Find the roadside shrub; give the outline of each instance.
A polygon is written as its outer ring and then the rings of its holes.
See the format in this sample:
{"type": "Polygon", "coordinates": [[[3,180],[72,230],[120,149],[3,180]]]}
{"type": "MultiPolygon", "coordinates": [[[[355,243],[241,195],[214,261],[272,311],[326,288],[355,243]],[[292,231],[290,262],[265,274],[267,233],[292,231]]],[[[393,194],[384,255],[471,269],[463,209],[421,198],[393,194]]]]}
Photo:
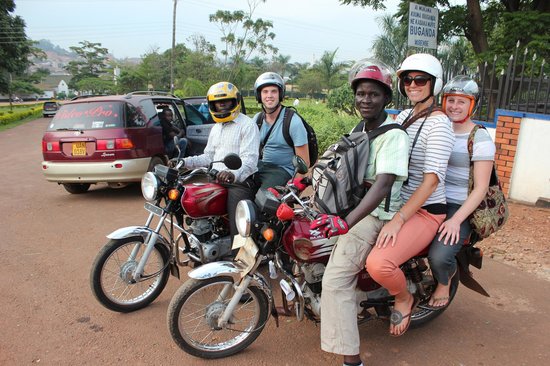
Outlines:
{"type": "Polygon", "coordinates": [[[328,97],[328,107],[332,110],[337,112],[341,111],[349,115],[356,115],[355,111],[354,102],[354,97],[352,89],[347,84],[342,86],[331,91],[328,97]]]}
{"type": "Polygon", "coordinates": [[[0,112],[0,125],[3,125],[19,121],[30,116],[37,117],[41,116],[41,109],[34,110],[34,108],[30,108],[25,110],[19,111],[7,111],[7,114],[3,112],[0,112]]]}

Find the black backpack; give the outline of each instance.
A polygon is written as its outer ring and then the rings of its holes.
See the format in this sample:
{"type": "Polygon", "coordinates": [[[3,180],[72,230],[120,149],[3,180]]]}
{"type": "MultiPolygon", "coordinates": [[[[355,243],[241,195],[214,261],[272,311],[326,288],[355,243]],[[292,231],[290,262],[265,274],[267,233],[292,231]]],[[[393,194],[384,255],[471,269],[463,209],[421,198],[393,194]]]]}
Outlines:
{"type": "MultiPolygon", "coordinates": [[[[364,121],[354,128],[351,134],[345,135],[335,144],[331,145],[314,166],[312,176],[314,195],[314,202],[321,213],[338,215],[344,217],[358,205],[366,193],[366,189],[363,183],[363,178],[366,172],[370,150],[370,141],[382,134],[392,129],[403,129],[401,125],[393,123],[379,127],[367,133],[363,132],[364,121]]],[[[389,210],[390,191],[386,198],[385,211],[389,210]]]]}
{"type": "MultiPolygon", "coordinates": [[[[283,120],[283,136],[286,142],[290,147],[294,149],[294,144],[291,137],[289,132],[291,120],[295,113],[301,120],[307,133],[310,167],[314,165],[318,158],[318,145],[316,135],[314,130],[293,107],[287,107],[283,106],[285,109],[283,120]]],[[[262,111],[258,117],[256,123],[260,129],[265,117],[265,112],[262,111]]],[[[271,133],[271,128],[261,144],[260,150],[262,151],[271,133]]]]}

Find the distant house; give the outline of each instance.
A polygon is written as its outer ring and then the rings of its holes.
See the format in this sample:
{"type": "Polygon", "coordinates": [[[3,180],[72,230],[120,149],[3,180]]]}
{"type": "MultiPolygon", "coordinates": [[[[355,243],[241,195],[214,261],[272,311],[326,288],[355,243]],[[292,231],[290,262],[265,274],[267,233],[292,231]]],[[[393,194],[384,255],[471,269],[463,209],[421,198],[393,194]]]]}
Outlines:
{"type": "Polygon", "coordinates": [[[61,93],[65,93],[65,95],[68,95],[69,93],[69,89],[68,84],[64,81],[66,80],[61,80],[58,85],[57,88],[56,92],[57,94],[61,93]]]}
{"type": "Polygon", "coordinates": [[[39,89],[43,90],[43,94],[39,96],[34,96],[40,99],[47,99],[56,97],[58,93],[64,92],[67,96],[71,90],[69,89],[68,84],[71,79],[71,75],[67,74],[50,74],[43,79],[42,82],[37,85],[39,89]]]}

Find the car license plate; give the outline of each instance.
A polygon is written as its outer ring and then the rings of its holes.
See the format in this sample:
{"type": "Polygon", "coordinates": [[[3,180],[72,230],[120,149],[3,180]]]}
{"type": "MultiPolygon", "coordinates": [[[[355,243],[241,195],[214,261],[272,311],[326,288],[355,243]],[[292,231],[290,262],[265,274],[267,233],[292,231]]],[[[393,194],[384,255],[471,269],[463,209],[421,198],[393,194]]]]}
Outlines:
{"type": "Polygon", "coordinates": [[[162,216],[163,212],[163,209],[148,202],[145,202],[144,207],[146,210],[158,216],[162,216]]]}
{"type": "Polygon", "coordinates": [[[86,154],[86,142],[74,142],[72,146],[72,155],[75,156],[85,156],[86,154]]]}

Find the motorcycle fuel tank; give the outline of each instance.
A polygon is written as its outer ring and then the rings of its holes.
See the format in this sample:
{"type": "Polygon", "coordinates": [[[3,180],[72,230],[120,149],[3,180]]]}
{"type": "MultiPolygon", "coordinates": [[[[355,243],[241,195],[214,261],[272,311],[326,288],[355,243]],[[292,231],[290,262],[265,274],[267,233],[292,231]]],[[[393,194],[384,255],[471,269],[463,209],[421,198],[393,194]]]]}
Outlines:
{"type": "Polygon", "coordinates": [[[318,237],[318,232],[310,230],[310,221],[306,218],[295,218],[283,235],[283,244],[288,254],[295,259],[306,262],[314,262],[327,263],[333,247],[337,241],[337,237],[331,238],[330,239],[318,237]]]}
{"type": "Polygon", "coordinates": [[[193,218],[198,218],[212,216],[218,216],[225,215],[227,211],[227,189],[219,184],[213,183],[194,183],[185,185],[181,200],[181,204],[187,215],[193,218]]]}

